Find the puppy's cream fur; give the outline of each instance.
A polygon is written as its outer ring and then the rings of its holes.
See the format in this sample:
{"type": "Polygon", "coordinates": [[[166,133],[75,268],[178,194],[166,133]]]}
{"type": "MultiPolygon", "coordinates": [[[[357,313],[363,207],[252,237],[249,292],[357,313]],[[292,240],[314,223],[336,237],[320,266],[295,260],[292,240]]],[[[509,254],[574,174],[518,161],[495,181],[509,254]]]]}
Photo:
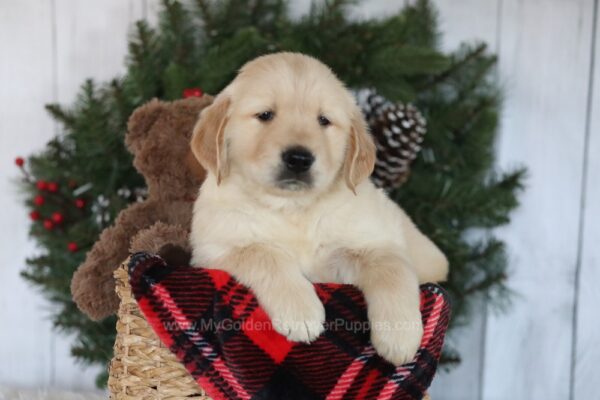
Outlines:
{"type": "Polygon", "coordinates": [[[191,150],[210,173],[202,186],[194,208],[191,237],[194,265],[226,270],[254,291],[259,302],[270,316],[276,329],[291,340],[310,342],[322,332],[325,311],[313,288],[312,282],[333,282],[355,284],[363,291],[368,305],[372,341],[379,354],[394,364],[401,364],[413,358],[420,343],[422,328],[419,306],[419,283],[445,280],[448,269],[447,260],[437,247],[417,229],[405,213],[368,179],[374,165],[375,149],[360,112],[351,94],[325,65],[310,57],[293,53],[279,53],[257,58],[244,66],[235,80],[218,95],[212,106],[203,111],[195,128],[191,150]],[[302,145],[316,156],[311,169],[312,185],[282,188],[276,184],[276,176],[281,167],[281,153],[288,147],[302,145]],[[256,117],[267,110],[274,112],[273,120],[265,122],[256,117]],[[320,114],[331,120],[330,126],[321,126],[317,120],[320,114]]]}

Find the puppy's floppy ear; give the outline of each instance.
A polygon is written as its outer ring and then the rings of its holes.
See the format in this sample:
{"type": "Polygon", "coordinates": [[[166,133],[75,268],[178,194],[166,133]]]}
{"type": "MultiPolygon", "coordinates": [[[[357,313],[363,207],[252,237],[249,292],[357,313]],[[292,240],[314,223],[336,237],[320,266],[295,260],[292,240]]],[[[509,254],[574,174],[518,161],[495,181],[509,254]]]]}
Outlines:
{"type": "Polygon", "coordinates": [[[366,124],[362,115],[361,111],[357,109],[352,118],[352,122],[346,156],[343,167],[344,176],[347,186],[354,192],[357,185],[370,176],[374,168],[376,156],[376,149],[371,134],[367,132],[366,124]]]}
{"type": "Polygon", "coordinates": [[[224,94],[220,94],[215,100],[213,104],[202,111],[199,119],[195,125],[191,142],[191,148],[194,155],[204,168],[214,174],[217,179],[218,184],[227,175],[227,163],[223,137],[226,124],[228,120],[228,111],[230,104],[230,98],[224,94]]]}

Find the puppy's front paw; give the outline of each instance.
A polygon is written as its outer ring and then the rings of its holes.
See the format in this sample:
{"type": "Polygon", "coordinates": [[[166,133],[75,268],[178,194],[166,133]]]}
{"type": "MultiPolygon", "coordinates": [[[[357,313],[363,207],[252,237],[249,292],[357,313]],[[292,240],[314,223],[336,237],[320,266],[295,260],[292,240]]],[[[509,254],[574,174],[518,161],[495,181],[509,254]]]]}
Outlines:
{"type": "Polygon", "coordinates": [[[408,318],[392,320],[388,319],[384,320],[378,319],[371,321],[371,340],[374,347],[379,355],[391,363],[397,366],[404,364],[413,360],[420,345],[423,334],[423,329],[420,312],[408,318]]]}
{"type": "Polygon", "coordinates": [[[288,293],[287,296],[277,300],[277,304],[269,308],[268,312],[272,320],[273,328],[281,334],[291,341],[302,342],[308,343],[316,339],[324,330],[325,312],[324,307],[310,284],[310,290],[306,290],[301,293],[288,293]]]}

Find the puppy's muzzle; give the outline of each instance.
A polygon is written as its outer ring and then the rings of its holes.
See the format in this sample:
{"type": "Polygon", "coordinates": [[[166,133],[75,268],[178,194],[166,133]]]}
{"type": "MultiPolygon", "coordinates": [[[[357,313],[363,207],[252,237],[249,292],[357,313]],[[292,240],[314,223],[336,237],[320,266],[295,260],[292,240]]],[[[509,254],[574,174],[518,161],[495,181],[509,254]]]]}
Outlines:
{"type": "Polygon", "coordinates": [[[281,156],[284,164],[287,169],[291,172],[298,174],[303,173],[308,171],[314,162],[315,159],[312,153],[307,149],[303,147],[298,146],[289,149],[283,152],[281,156]]]}
{"type": "Polygon", "coordinates": [[[294,146],[286,150],[281,154],[282,168],[277,179],[277,183],[280,188],[291,190],[299,190],[312,186],[312,177],[310,170],[315,160],[314,155],[307,148],[300,146],[294,146]]]}

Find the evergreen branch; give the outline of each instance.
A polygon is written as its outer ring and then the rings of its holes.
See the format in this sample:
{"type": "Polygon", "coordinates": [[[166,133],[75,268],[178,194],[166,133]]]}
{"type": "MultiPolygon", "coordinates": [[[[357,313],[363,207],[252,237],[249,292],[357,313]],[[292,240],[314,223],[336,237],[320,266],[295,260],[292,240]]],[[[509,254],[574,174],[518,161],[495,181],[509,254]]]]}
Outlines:
{"type": "Polygon", "coordinates": [[[258,22],[260,14],[261,13],[265,11],[264,6],[264,0],[255,0],[249,8],[250,12],[249,11],[251,21],[255,24],[258,22]]]}
{"type": "Polygon", "coordinates": [[[311,4],[311,15],[317,22],[318,28],[321,29],[320,32],[326,32],[326,28],[328,28],[328,24],[340,23],[345,20],[345,15],[346,17],[348,7],[356,2],[356,0],[324,0],[320,8],[313,1],[311,4]]]}
{"type": "Polygon", "coordinates": [[[53,118],[61,122],[66,128],[71,129],[75,126],[76,121],[76,117],[72,114],[63,109],[60,105],[56,104],[47,104],[45,107],[48,112],[50,113],[53,118]]]}
{"type": "Polygon", "coordinates": [[[341,14],[345,13],[347,7],[356,3],[356,0],[325,0],[324,3],[325,6],[324,9],[326,15],[341,14]]]}
{"type": "Polygon", "coordinates": [[[149,56],[153,55],[155,52],[154,48],[155,34],[154,30],[150,27],[146,21],[138,21],[135,25],[135,31],[129,43],[129,52],[128,59],[130,67],[135,66],[138,68],[143,68],[145,62],[147,62],[149,56]]]}
{"type": "Polygon", "coordinates": [[[508,278],[506,274],[504,272],[489,276],[485,278],[485,279],[471,286],[467,287],[462,291],[461,296],[465,298],[469,298],[475,295],[483,293],[484,294],[488,294],[494,287],[498,287],[504,284],[508,278]]]}
{"type": "Polygon", "coordinates": [[[427,91],[439,84],[445,81],[460,71],[468,64],[474,60],[482,56],[485,52],[487,48],[487,44],[481,43],[475,49],[471,51],[464,57],[459,61],[451,64],[449,68],[442,73],[435,76],[430,80],[426,82],[417,89],[420,91],[427,91]]]}
{"type": "Polygon", "coordinates": [[[450,366],[455,366],[460,364],[462,360],[460,356],[455,352],[453,351],[449,351],[445,348],[442,352],[440,359],[440,364],[444,365],[444,366],[448,371],[450,366]]]}
{"type": "Polygon", "coordinates": [[[467,112],[460,127],[452,128],[451,131],[454,138],[460,138],[464,136],[466,132],[468,132],[472,126],[475,120],[481,117],[483,113],[495,104],[497,100],[489,98],[485,98],[480,101],[475,106],[470,108],[467,112]]]}
{"type": "Polygon", "coordinates": [[[499,189],[503,191],[508,193],[512,193],[516,191],[521,191],[525,188],[523,182],[527,176],[527,170],[524,168],[518,168],[518,169],[510,173],[504,175],[503,177],[496,185],[499,189]]]}
{"type": "Polygon", "coordinates": [[[488,78],[491,70],[496,64],[497,58],[493,57],[482,61],[475,76],[471,76],[469,81],[467,85],[459,90],[457,97],[458,102],[463,102],[467,97],[470,94],[476,89],[481,87],[480,82],[486,78],[488,78]]]}
{"type": "Polygon", "coordinates": [[[200,15],[204,25],[204,29],[207,34],[214,29],[214,17],[211,9],[211,5],[209,4],[209,0],[195,0],[195,3],[200,15]]]}

